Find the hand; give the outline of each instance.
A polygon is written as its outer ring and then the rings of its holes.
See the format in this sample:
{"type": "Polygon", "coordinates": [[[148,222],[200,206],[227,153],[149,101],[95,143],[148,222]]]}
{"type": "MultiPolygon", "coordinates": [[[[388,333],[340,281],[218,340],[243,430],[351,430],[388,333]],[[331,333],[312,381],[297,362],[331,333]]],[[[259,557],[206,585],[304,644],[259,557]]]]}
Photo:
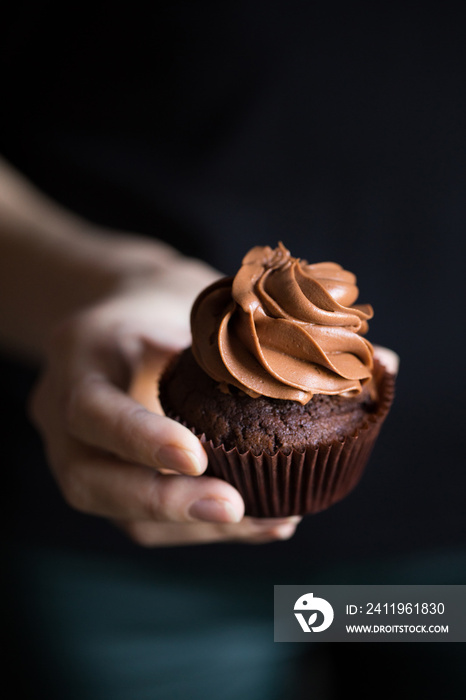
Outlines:
{"type": "Polygon", "coordinates": [[[385,367],[389,374],[396,376],[398,372],[400,359],[398,355],[393,351],[385,347],[374,345],[374,355],[380,362],[385,367]]]}
{"type": "Polygon", "coordinates": [[[189,313],[194,296],[218,275],[210,267],[178,257],[164,271],[125,283],[109,297],[61,323],[48,346],[45,371],[31,398],[31,415],[44,439],[51,470],[66,501],[79,511],[108,518],[116,523],[137,543],[147,546],[202,543],[220,541],[263,542],[291,537],[300,519],[262,520],[244,517],[244,504],[238,492],[223,480],[201,476],[207,466],[207,459],[199,441],[189,430],[162,415],[156,404],[156,377],[171,353],[189,345],[189,313]],[[150,372],[153,379],[141,381],[141,367],[150,372]]]}

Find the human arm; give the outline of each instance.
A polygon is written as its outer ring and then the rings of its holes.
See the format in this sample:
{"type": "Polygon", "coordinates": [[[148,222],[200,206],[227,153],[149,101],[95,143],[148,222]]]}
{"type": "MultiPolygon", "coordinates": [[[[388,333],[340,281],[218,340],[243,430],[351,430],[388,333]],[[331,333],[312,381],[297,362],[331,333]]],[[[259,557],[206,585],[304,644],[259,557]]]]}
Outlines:
{"type": "Polygon", "coordinates": [[[198,440],[181,425],[145,407],[128,393],[145,357],[150,357],[154,367],[162,364],[170,353],[189,344],[189,312],[194,296],[219,274],[199,261],[185,258],[167,245],[102,229],[69,213],[39,193],[5,163],[0,163],[0,344],[6,350],[43,367],[42,375],[31,402],[31,412],[44,440],[50,466],[65,499],[77,509],[117,521],[138,543],[152,545],[231,540],[260,541],[289,536],[296,523],[262,522],[243,517],[243,502],[234,488],[223,481],[201,476],[208,462],[198,440]],[[161,474],[168,469],[177,474],[161,474]]]}

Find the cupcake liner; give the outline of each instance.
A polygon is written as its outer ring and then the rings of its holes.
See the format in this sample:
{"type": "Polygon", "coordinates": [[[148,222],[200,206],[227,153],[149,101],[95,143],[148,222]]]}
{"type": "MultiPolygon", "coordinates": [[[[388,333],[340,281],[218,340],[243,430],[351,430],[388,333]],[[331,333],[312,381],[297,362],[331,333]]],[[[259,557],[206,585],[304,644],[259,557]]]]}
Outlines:
{"type": "MultiPolygon", "coordinates": [[[[201,440],[209,458],[209,464],[206,474],[220,478],[232,484],[244,498],[245,512],[249,516],[273,518],[314,513],[324,510],[348,495],[361,479],[382,425],[391,406],[394,396],[395,377],[387,372],[378,361],[374,368],[374,377],[379,393],[377,409],[368,415],[366,422],[353,433],[338,441],[317,447],[308,447],[304,452],[294,451],[287,453],[280,451],[272,455],[267,453],[255,455],[251,452],[241,453],[235,448],[228,450],[222,445],[216,446],[202,434],[188,426],[201,440]]],[[[173,418],[186,425],[181,418],[168,414],[173,418]]]]}

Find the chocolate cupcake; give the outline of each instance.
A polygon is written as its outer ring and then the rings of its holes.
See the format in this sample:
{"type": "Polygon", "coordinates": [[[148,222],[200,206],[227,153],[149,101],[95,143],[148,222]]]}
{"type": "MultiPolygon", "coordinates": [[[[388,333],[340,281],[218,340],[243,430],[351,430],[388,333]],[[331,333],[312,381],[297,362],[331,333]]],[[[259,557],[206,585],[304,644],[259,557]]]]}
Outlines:
{"type": "Polygon", "coordinates": [[[203,291],[194,303],[191,315],[193,344],[170,363],[160,381],[160,402],[167,415],[182,422],[201,438],[209,457],[208,472],[233,484],[244,497],[247,514],[259,517],[281,517],[320,511],[346,496],[360,479],[381,426],[393,399],[394,377],[373,359],[373,347],[363,336],[373,312],[369,305],[355,305],[358,294],[355,276],[335,263],[310,264],[292,256],[280,243],[277,248],[255,247],[246,256],[236,277],[220,279],[203,291]]]}

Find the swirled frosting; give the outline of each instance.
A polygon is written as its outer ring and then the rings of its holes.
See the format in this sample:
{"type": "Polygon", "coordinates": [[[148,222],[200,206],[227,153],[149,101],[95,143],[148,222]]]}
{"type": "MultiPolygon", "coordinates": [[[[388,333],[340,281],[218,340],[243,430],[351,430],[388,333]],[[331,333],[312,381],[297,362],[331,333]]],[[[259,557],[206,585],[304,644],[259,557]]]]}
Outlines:
{"type": "Polygon", "coordinates": [[[236,276],[224,278],[212,284],[199,295],[192,308],[191,321],[193,340],[192,351],[201,368],[224,387],[233,385],[252,397],[264,396],[281,399],[290,399],[305,404],[316,394],[334,394],[359,393],[372,374],[373,347],[362,335],[368,330],[367,320],[374,314],[370,305],[355,305],[359,293],[354,275],[333,262],[314,264],[291,256],[289,251],[280,243],[277,248],[255,246],[247,253],[236,276]]]}

